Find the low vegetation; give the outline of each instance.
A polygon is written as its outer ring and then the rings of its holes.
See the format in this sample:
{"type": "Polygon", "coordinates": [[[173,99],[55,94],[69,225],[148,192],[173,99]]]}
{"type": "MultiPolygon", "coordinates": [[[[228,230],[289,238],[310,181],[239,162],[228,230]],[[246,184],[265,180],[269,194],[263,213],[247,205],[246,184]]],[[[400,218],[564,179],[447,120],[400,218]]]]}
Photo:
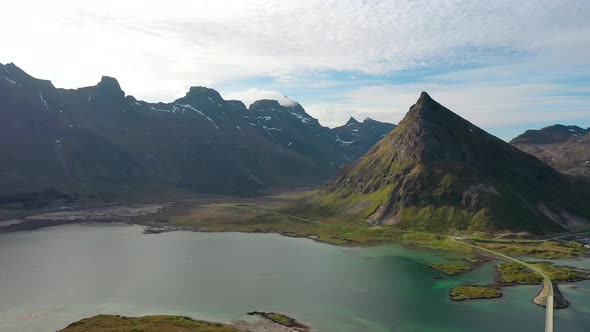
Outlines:
{"type": "Polygon", "coordinates": [[[300,197],[292,198],[278,197],[250,199],[242,202],[203,204],[195,207],[183,215],[172,216],[170,219],[173,224],[194,228],[201,231],[218,232],[230,231],[268,233],[278,233],[283,235],[301,237],[310,237],[320,241],[338,245],[371,245],[389,243],[399,243],[403,232],[392,226],[385,226],[373,227],[355,216],[345,216],[341,217],[323,209],[314,209],[313,206],[300,197]],[[301,204],[293,204],[294,200],[301,202],[301,204]]]}
{"type": "Polygon", "coordinates": [[[265,316],[267,318],[275,322],[280,324],[289,326],[291,323],[291,319],[287,316],[282,314],[276,313],[271,313],[265,316]]]}
{"type": "Polygon", "coordinates": [[[486,299],[499,298],[503,295],[499,290],[492,288],[474,285],[464,285],[453,288],[449,293],[451,300],[456,301],[461,301],[475,299],[486,299]]]}
{"type": "MultiPolygon", "coordinates": [[[[541,283],[543,279],[541,275],[519,263],[511,263],[500,263],[497,268],[500,274],[500,278],[503,282],[526,284],[536,284],[541,283]]],[[[554,282],[570,282],[582,280],[588,278],[585,274],[567,267],[559,266],[550,263],[542,262],[532,262],[531,265],[541,270],[554,282]]]]}
{"type": "Polygon", "coordinates": [[[71,324],[59,332],[159,332],[239,332],[240,330],[224,324],[193,320],[190,317],[161,315],[154,316],[132,317],[127,317],[116,315],[99,315],[93,317],[80,320],[71,324]]]}
{"type": "MultiPolygon", "coordinates": [[[[447,234],[432,234],[401,229],[397,226],[387,225],[377,225],[366,221],[367,217],[379,204],[386,197],[385,190],[368,195],[352,194],[345,199],[339,198],[337,194],[319,195],[315,191],[293,193],[253,198],[235,198],[231,201],[208,202],[195,206],[179,215],[171,215],[168,219],[174,224],[203,231],[214,232],[236,231],[241,232],[276,233],[289,236],[314,238],[320,241],[338,245],[368,246],[372,245],[394,243],[420,247],[436,250],[453,251],[468,255],[478,254],[477,249],[455,240],[447,234]]],[[[578,245],[554,241],[541,241],[535,240],[491,238],[489,234],[481,233],[458,233],[454,234],[478,239],[470,240],[473,244],[511,256],[518,257],[557,258],[571,258],[584,255],[584,249],[578,245]]]]}
{"type": "Polygon", "coordinates": [[[514,257],[530,257],[550,259],[561,258],[571,258],[583,256],[585,255],[584,249],[574,243],[565,243],[554,241],[545,241],[509,240],[491,240],[481,239],[474,242],[477,245],[492,250],[497,251],[506,255],[514,257]]]}
{"type": "Polygon", "coordinates": [[[515,262],[511,262],[509,263],[503,263],[498,265],[497,268],[500,275],[500,279],[505,282],[511,283],[530,284],[536,284],[541,283],[543,279],[541,275],[536,272],[529,269],[523,265],[515,262]]]}
{"type": "Polygon", "coordinates": [[[445,264],[429,264],[428,266],[431,268],[435,269],[444,273],[447,275],[452,276],[467,272],[471,270],[471,266],[467,265],[445,264]]]}
{"type": "Polygon", "coordinates": [[[473,254],[473,247],[469,246],[454,240],[448,236],[442,235],[423,233],[405,233],[402,238],[404,244],[413,245],[436,250],[454,251],[461,252],[467,254],[473,254]]]}
{"type": "Polygon", "coordinates": [[[568,267],[560,266],[549,263],[540,262],[531,264],[540,269],[552,280],[556,282],[571,282],[583,280],[587,278],[586,274],[576,271],[568,267]]]}

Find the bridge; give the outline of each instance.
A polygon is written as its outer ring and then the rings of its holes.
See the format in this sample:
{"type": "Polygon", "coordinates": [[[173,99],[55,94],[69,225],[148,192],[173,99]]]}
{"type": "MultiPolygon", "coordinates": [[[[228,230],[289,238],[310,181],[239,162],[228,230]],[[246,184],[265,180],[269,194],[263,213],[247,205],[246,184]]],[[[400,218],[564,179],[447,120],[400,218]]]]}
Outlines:
{"type": "Polygon", "coordinates": [[[546,310],[545,319],[545,332],[553,332],[554,322],[553,324],[554,312],[554,290],[552,281],[542,270],[528,263],[503,254],[486,248],[481,247],[465,241],[462,241],[466,238],[456,237],[450,237],[455,241],[467,245],[495,256],[507,261],[515,262],[523,265],[539,274],[543,277],[543,287],[541,291],[534,301],[539,304],[545,303],[546,310]]]}

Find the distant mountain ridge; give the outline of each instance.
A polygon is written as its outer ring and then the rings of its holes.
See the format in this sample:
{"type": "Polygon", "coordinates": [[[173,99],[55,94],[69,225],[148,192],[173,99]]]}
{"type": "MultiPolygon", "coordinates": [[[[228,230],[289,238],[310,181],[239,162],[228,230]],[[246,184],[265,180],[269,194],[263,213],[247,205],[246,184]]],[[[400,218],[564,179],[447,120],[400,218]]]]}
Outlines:
{"type": "Polygon", "coordinates": [[[252,194],[266,189],[298,187],[318,184],[327,179],[342,165],[352,160],[330,129],[322,126],[298,104],[283,106],[273,100],[259,100],[248,108],[240,101],[224,100],[217,91],[203,87],[191,87],[185,96],[170,103],[149,103],[125,94],[115,78],[104,76],[97,85],[75,89],[58,89],[49,81],[34,78],[13,64],[0,65],[0,152],[4,158],[0,168],[0,205],[30,200],[70,197],[113,197],[147,191],[176,190],[231,194],[252,194]]]}
{"type": "Polygon", "coordinates": [[[362,123],[351,117],[344,126],[333,128],[332,131],[336,134],[338,142],[341,144],[341,147],[352,160],[356,160],[369,150],[373,145],[383,138],[396,127],[394,124],[387,123],[367,118],[362,123]]]}
{"type": "Polygon", "coordinates": [[[543,128],[539,130],[528,130],[524,133],[513,139],[510,143],[520,149],[535,156],[544,161],[556,169],[567,174],[590,177],[590,128],[586,129],[576,126],[567,126],[559,124],[543,128]]]}
{"type": "Polygon", "coordinates": [[[538,159],[517,149],[474,125],[433,100],[427,93],[423,92],[404,118],[394,130],[370,149],[368,153],[351,165],[344,166],[319,195],[319,201],[339,211],[362,212],[370,224],[395,224],[403,228],[433,232],[466,231],[526,231],[542,233],[573,228],[586,224],[590,218],[590,210],[587,203],[590,192],[588,182],[582,182],[559,173],[538,159]]]}

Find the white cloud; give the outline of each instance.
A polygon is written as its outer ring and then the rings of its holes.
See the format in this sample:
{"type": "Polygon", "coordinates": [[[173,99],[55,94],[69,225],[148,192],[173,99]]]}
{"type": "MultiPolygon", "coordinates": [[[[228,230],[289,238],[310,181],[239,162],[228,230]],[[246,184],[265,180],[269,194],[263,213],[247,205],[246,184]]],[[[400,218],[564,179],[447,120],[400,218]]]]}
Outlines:
{"type": "Polygon", "coordinates": [[[545,56],[561,63],[590,63],[590,43],[580,42],[587,39],[590,23],[585,16],[590,8],[588,1],[519,1],[518,6],[512,1],[475,2],[471,1],[361,1],[347,0],[329,1],[291,0],[279,1],[267,0],[183,1],[171,0],[164,2],[126,1],[75,1],[59,0],[48,2],[25,0],[4,5],[6,14],[0,22],[4,46],[0,52],[0,62],[14,61],[39,76],[52,78],[58,86],[71,87],[93,83],[103,74],[115,75],[131,93],[150,100],[175,97],[183,93],[188,86],[259,75],[266,75],[288,80],[290,75],[302,70],[345,70],[379,73],[400,69],[443,64],[494,62],[516,53],[545,56]]]}
{"type": "Polygon", "coordinates": [[[270,90],[262,90],[254,88],[245,90],[232,93],[224,94],[224,99],[230,99],[241,100],[247,106],[258,100],[265,99],[274,100],[278,101],[280,105],[285,106],[292,106],[296,105],[296,102],[292,100],[278,92],[270,90]]]}
{"type": "MultiPolygon", "coordinates": [[[[590,2],[583,0],[520,0],[516,6],[513,0],[481,1],[455,0],[442,1],[270,0],[135,1],[106,0],[80,1],[63,0],[47,1],[19,0],[4,4],[0,28],[3,32],[0,62],[14,62],[35,76],[50,79],[59,87],[76,87],[95,84],[103,74],[117,77],[125,91],[147,101],[170,101],[181,96],[193,85],[218,86],[228,81],[261,76],[274,78],[277,86],[301,85],[308,89],[303,96],[293,96],[300,101],[312,100],[314,104],[303,103],[309,111],[327,125],[340,125],[351,115],[398,122],[422,90],[427,90],[444,104],[480,125],[489,126],[543,119],[589,117],[582,97],[554,97],[565,89],[552,81],[562,77],[559,68],[587,68],[590,64],[590,22],[587,18],[590,2]],[[443,74],[426,79],[424,84],[370,85],[336,96],[322,95],[322,89],[337,87],[339,82],[330,78],[299,80],[307,74],[333,70],[385,75],[401,69],[438,68],[443,74]],[[484,69],[453,73],[453,68],[474,65],[484,69]]],[[[248,103],[254,98],[283,98],[279,93],[254,86],[246,91],[242,86],[225,97],[241,98],[248,103]]]]}

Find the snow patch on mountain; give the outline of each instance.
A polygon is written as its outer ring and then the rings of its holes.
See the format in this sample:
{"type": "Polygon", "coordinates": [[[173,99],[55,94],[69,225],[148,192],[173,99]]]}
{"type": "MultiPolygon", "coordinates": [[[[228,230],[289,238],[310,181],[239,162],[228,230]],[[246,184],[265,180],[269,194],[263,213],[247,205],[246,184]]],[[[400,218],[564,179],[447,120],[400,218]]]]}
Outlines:
{"type": "Polygon", "coordinates": [[[184,111],[187,109],[191,110],[203,116],[204,117],[206,117],[206,115],[201,111],[195,108],[189,104],[174,104],[172,110],[175,111],[184,111]]]}
{"type": "Polygon", "coordinates": [[[336,141],[340,143],[347,144],[351,144],[355,142],[353,141],[345,141],[341,140],[339,136],[337,134],[336,137],[336,141]]]}
{"type": "Polygon", "coordinates": [[[17,82],[6,77],[3,78],[12,84],[16,85],[17,83],[17,82]]]}
{"type": "Polygon", "coordinates": [[[282,131],[282,129],[278,128],[269,127],[263,126],[264,129],[267,130],[282,131]]]}
{"type": "Polygon", "coordinates": [[[294,112],[290,112],[291,114],[297,118],[303,123],[307,123],[312,119],[303,116],[300,114],[294,112]]]}
{"type": "Polygon", "coordinates": [[[172,111],[163,109],[156,108],[152,106],[150,107],[149,108],[154,111],[165,112],[169,113],[172,111]]]}
{"type": "Polygon", "coordinates": [[[45,109],[48,109],[48,105],[41,92],[40,90],[38,94],[40,99],[43,103],[45,107],[45,109]]]}

